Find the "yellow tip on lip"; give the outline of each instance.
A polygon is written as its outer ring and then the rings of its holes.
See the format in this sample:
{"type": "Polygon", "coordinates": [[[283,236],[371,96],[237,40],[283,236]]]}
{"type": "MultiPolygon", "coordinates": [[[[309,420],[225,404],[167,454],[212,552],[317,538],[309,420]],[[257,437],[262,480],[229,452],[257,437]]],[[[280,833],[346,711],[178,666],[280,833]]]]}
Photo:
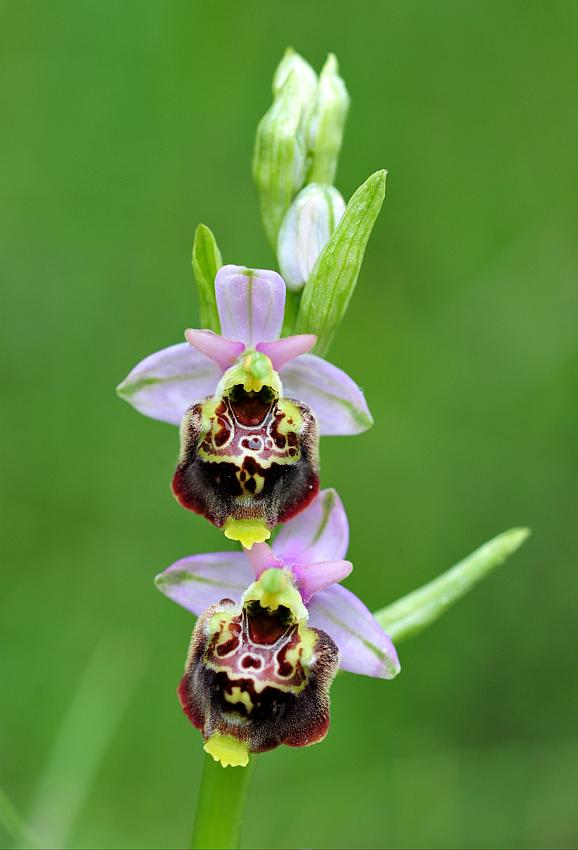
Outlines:
{"type": "Polygon", "coordinates": [[[234,766],[246,767],[249,761],[249,752],[247,744],[228,735],[222,735],[219,733],[214,733],[205,743],[203,748],[215,761],[220,763],[223,767],[234,766]]]}
{"type": "Polygon", "coordinates": [[[225,536],[229,539],[241,542],[244,547],[250,550],[254,543],[262,543],[270,538],[271,532],[262,519],[245,519],[237,520],[229,518],[224,524],[223,529],[225,536]]]}

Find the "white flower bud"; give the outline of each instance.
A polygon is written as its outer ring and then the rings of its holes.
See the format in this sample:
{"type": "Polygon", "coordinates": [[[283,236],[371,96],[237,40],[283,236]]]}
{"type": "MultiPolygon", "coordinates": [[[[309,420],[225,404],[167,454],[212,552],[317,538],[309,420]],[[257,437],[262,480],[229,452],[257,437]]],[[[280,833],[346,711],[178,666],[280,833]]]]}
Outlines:
{"type": "Polygon", "coordinates": [[[307,178],[308,182],[333,183],[336,174],[338,158],[341,146],[350,99],[344,82],[338,72],[338,65],[336,57],[330,53],[320,74],[315,101],[309,118],[307,143],[312,159],[310,170],[307,178]]]}
{"type": "Polygon", "coordinates": [[[304,188],[297,196],[287,211],[279,232],[277,251],[280,270],[288,289],[299,291],[307,281],[318,258],[342,216],[345,209],[345,203],[340,193],[332,186],[313,183],[304,188]]]}
{"type": "Polygon", "coordinates": [[[290,73],[294,72],[297,82],[297,92],[304,112],[308,114],[315,98],[317,87],[317,75],[309,63],[292,48],[287,48],[284,56],[274,74],[272,87],[274,98],[280,93],[286,80],[290,73]]]}

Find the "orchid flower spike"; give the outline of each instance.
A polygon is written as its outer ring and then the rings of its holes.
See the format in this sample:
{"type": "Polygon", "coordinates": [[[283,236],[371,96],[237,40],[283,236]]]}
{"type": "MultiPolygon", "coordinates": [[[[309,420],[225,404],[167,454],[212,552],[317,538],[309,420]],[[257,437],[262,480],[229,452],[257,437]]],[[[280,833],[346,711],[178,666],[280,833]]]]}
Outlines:
{"type": "Polygon", "coordinates": [[[297,399],[311,408],[317,420],[321,435],[350,435],[360,433],[371,427],[373,421],[361,389],[345,372],[318,356],[308,353],[315,343],[315,336],[307,334],[279,339],[283,320],[286,292],[285,282],[275,271],[249,269],[228,264],[219,269],[214,283],[222,336],[203,330],[186,330],[187,342],[171,346],[147,357],[135,367],[118,387],[118,394],[144,415],[176,425],[180,424],[186,411],[195,403],[214,395],[223,373],[242,357],[245,351],[257,351],[269,357],[272,366],[279,374],[285,397],[297,399]]]}

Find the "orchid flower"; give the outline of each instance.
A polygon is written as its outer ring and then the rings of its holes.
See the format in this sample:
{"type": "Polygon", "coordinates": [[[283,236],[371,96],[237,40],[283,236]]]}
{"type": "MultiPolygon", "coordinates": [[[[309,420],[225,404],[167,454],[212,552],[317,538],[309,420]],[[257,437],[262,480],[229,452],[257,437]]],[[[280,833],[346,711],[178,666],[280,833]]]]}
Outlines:
{"type": "MultiPolygon", "coordinates": [[[[186,713],[207,739],[223,728],[215,721],[224,702],[237,705],[242,699],[246,707],[262,687],[260,673],[245,661],[245,653],[255,652],[251,635],[256,630],[252,618],[266,616],[252,606],[258,584],[266,577],[268,585],[275,580],[271,575],[286,576],[284,590],[298,593],[290,605],[280,602],[268,608],[267,616],[278,624],[273,630],[282,642],[270,644],[269,653],[286,655],[287,633],[281,634],[281,620],[286,616],[302,637],[305,625],[321,636],[328,635],[339,651],[339,664],[343,670],[385,679],[395,678],[400,669],[397,653],[390,639],[361,600],[338,583],[352,571],[352,564],[345,559],[349,535],[347,517],[336,490],[328,489],[320,492],[308,508],[281,528],[272,546],[256,543],[250,552],[224,552],[190,556],[176,562],[157,577],[156,584],[164,594],[200,618],[196,627],[186,673],[179,692],[186,713]],[[219,646],[224,640],[225,621],[239,625],[234,663],[229,659],[225,678],[219,679],[226,693],[209,705],[203,693],[205,654],[214,639],[219,646]],[[280,610],[289,607],[290,615],[280,610]]],[[[315,726],[316,741],[327,732],[328,716],[324,727],[315,726]]],[[[281,732],[277,742],[299,745],[293,737],[284,738],[281,732]]],[[[308,727],[307,743],[312,743],[313,731],[308,727]]],[[[226,735],[235,737],[235,732],[226,725],[226,735]]],[[[269,670],[273,660],[269,657],[263,669],[269,670]]],[[[215,674],[216,664],[214,657],[209,667],[215,674]]],[[[323,645],[328,654],[330,644],[323,638],[323,645]]],[[[301,706],[301,715],[305,723],[306,708],[301,706]]],[[[276,686],[267,678],[267,688],[276,686]]],[[[315,691],[317,700],[321,699],[321,692],[315,691]]],[[[262,733],[252,729],[257,737],[262,733]]]]}
{"type": "Polygon", "coordinates": [[[218,271],[215,281],[215,291],[222,336],[203,330],[186,330],[186,342],[168,347],[147,357],[135,367],[118,387],[118,394],[143,414],[178,426],[191,405],[214,394],[223,374],[247,351],[255,350],[267,356],[281,378],[284,397],[297,399],[310,407],[315,415],[321,435],[352,435],[367,430],[373,422],[362,391],[346,373],[321,357],[308,353],[315,343],[315,335],[305,334],[279,339],[285,307],[286,287],[280,275],[272,271],[225,265],[218,271]]]}
{"type": "Polygon", "coordinates": [[[183,506],[206,517],[232,539],[240,541],[247,548],[270,537],[271,529],[303,510],[318,492],[318,419],[329,433],[352,433],[372,423],[362,392],[344,372],[308,352],[317,337],[307,334],[279,339],[285,303],[285,283],[276,272],[225,266],[216,274],[215,295],[224,337],[207,330],[186,330],[187,345],[177,346],[148,358],[130,374],[118,391],[140,410],[156,417],[181,422],[181,448],[172,491],[183,506]]]}
{"type": "Polygon", "coordinates": [[[224,766],[247,765],[249,753],[265,752],[283,744],[294,746],[310,745],[324,739],[329,726],[329,689],[338,668],[339,651],[331,637],[324,632],[309,626],[307,610],[289,573],[271,567],[246,589],[239,604],[225,598],[202,613],[194,629],[184,675],[177,691],[185,714],[205,738],[205,750],[224,766]]]}

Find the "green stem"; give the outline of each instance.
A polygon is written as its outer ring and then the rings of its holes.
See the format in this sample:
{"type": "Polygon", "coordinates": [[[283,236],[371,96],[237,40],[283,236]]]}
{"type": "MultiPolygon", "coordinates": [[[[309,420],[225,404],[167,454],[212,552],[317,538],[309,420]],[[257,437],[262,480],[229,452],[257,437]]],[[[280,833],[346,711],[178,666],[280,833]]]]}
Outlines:
{"type": "Polygon", "coordinates": [[[247,767],[230,767],[224,768],[207,755],[204,763],[197,803],[191,846],[193,850],[232,850],[239,847],[240,836],[247,794],[255,766],[255,757],[251,757],[247,767]]]}
{"type": "Polygon", "coordinates": [[[283,336],[288,336],[293,335],[298,313],[301,297],[301,292],[297,292],[287,289],[286,292],[286,296],[284,318],[282,333],[283,336]]]}

